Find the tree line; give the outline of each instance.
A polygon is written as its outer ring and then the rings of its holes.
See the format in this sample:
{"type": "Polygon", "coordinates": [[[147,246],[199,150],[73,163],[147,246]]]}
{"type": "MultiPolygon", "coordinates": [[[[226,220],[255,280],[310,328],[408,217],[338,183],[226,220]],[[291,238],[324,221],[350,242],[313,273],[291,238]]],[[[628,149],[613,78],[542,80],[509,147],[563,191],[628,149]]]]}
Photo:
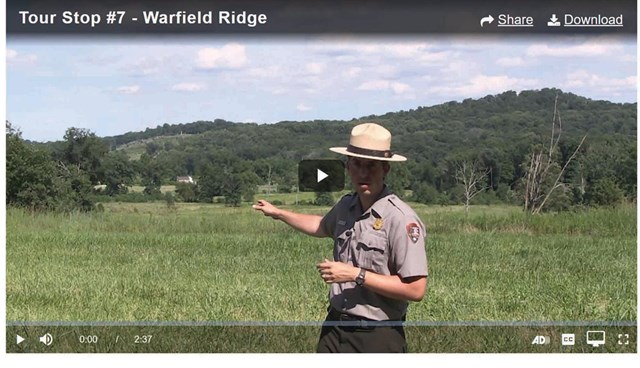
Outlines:
{"type": "Polygon", "coordinates": [[[364,121],[376,121],[393,132],[392,149],[410,158],[406,163],[393,165],[386,182],[394,191],[410,200],[430,204],[510,203],[526,206],[527,178],[532,176],[532,157],[547,164],[545,174],[538,184],[543,193],[555,188],[545,201],[544,210],[563,210],[576,207],[611,205],[636,198],[636,104],[621,104],[592,100],[555,89],[545,89],[537,91],[509,92],[485,97],[344,121],[288,121],[272,124],[233,123],[222,120],[162,126],[140,132],[101,138],[85,128],[69,128],[61,141],[44,143],[29,142],[22,139],[19,130],[7,123],[7,203],[37,209],[92,209],[93,203],[109,200],[157,200],[167,197],[160,192],[161,185],[176,185],[176,176],[191,175],[197,184],[179,184],[169,200],[207,202],[219,198],[229,205],[238,205],[243,201],[251,201],[261,185],[284,192],[295,190],[298,161],[304,159],[337,157],[329,152],[328,147],[347,145],[351,127],[364,121]],[[128,193],[132,185],[143,185],[144,193],[128,193]],[[552,136],[559,138],[551,148],[552,136]]]}

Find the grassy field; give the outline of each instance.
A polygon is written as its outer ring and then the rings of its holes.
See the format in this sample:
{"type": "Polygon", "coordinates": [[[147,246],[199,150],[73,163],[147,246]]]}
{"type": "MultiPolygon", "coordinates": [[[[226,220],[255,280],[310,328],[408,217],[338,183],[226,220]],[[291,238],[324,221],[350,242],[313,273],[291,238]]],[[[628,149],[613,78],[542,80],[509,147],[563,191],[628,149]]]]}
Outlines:
{"type": "MultiPolygon", "coordinates": [[[[260,321],[291,322],[322,321],[325,315],[328,288],[318,276],[314,263],[332,255],[332,240],[308,237],[256,212],[249,207],[229,208],[218,205],[179,204],[172,210],[163,203],[126,204],[106,203],[104,213],[68,215],[42,214],[33,215],[17,209],[7,210],[7,321],[260,321]]],[[[429,287],[423,302],[410,304],[408,321],[633,321],[637,319],[636,242],[636,209],[632,206],[581,212],[528,216],[515,207],[473,207],[467,219],[461,207],[437,207],[414,205],[428,229],[427,249],[430,269],[429,287]]],[[[300,212],[323,214],[329,208],[284,206],[300,212]]]]}

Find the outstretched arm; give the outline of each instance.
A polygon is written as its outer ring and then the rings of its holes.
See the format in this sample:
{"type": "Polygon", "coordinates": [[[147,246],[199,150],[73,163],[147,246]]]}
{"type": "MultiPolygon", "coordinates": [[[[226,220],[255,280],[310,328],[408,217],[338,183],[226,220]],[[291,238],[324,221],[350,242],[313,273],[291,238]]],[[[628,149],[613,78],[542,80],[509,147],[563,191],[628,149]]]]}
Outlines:
{"type": "Polygon", "coordinates": [[[258,200],[257,204],[252,206],[255,210],[260,211],[266,216],[272,217],[273,219],[280,220],[297,230],[309,235],[317,237],[328,237],[321,225],[322,216],[298,213],[281,209],[264,200],[258,200]]]}

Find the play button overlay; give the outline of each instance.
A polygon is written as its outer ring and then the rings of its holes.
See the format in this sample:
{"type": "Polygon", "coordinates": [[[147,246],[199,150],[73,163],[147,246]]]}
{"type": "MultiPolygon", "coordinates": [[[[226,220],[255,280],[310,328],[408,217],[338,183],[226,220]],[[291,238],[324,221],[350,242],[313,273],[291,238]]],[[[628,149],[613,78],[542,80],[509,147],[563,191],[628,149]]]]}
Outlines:
{"type": "Polygon", "coordinates": [[[24,341],[26,340],[21,336],[20,335],[16,335],[16,344],[18,344],[18,345],[24,341]]]}
{"type": "Polygon", "coordinates": [[[306,192],[332,192],[344,190],[345,171],[343,162],[339,160],[301,160],[298,166],[298,175],[299,191],[306,192]]]}
{"type": "Polygon", "coordinates": [[[319,183],[323,180],[328,177],[328,174],[319,169],[317,169],[317,183],[319,183]]]}

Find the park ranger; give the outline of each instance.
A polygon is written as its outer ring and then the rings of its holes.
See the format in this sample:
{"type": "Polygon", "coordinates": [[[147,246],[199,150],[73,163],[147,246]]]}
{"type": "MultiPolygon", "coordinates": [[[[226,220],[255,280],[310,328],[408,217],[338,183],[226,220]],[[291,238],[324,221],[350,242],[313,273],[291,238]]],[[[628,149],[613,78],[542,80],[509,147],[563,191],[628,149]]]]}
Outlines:
{"type": "Polygon", "coordinates": [[[296,229],[310,235],[320,237],[332,237],[334,241],[333,261],[325,260],[316,266],[324,282],[330,285],[328,314],[322,329],[317,348],[317,352],[406,352],[406,341],[402,323],[405,319],[409,301],[421,301],[426,291],[428,271],[425,244],[425,227],[413,210],[386,187],[384,180],[390,169],[389,161],[406,161],[406,157],[391,152],[391,134],[387,129],[375,123],[364,123],[353,128],[348,146],[329,148],[334,152],[348,156],[346,167],[355,192],[345,196],[324,216],[297,213],[280,209],[263,200],[252,206],[266,215],[284,222],[296,229]]]}

